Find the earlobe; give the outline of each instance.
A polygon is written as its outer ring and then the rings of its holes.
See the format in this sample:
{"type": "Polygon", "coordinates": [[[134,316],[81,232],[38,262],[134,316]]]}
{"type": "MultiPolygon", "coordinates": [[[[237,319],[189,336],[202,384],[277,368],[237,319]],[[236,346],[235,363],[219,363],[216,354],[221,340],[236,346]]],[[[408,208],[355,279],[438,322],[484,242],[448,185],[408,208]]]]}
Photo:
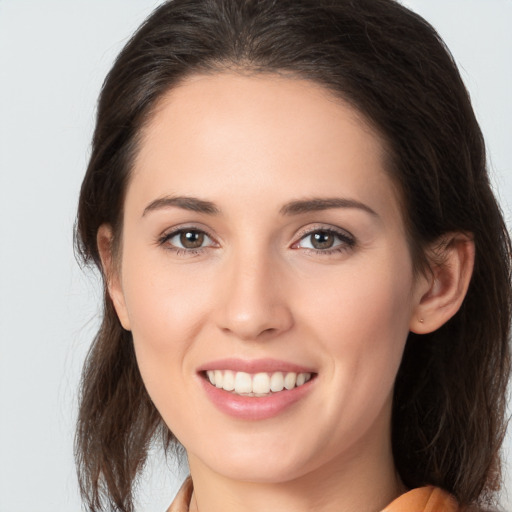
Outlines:
{"type": "Polygon", "coordinates": [[[98,230],[97,235],[97,244],[103,270],[104,279],[107,286],[108,292],[113,304],[120,322],[124,329],[130,330],[130,324],[121,283],[120,270],[119,265],[114,261],[113,246],[113,234],[111,226],[107,224],[102,224],[98,230]]]}
{"type": "Polygon", "coordinates": [[[424,334],[435,331],[457,313],[464,299],[468,289],[474,267],[475,249],[473,238],[469,235],[464,233],[449,233],[436,242],[433,246],[429,257],[431,269],[431,273],[423,278],[420,283],[419,296],[410,321],[410,331],[419,334],[424,334]]]}

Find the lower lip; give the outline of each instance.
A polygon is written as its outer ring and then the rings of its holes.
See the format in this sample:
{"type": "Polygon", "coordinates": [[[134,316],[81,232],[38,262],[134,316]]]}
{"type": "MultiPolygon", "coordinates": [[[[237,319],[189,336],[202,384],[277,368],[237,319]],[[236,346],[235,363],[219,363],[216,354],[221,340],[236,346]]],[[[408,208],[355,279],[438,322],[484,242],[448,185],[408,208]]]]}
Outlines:
{"type": "Polygon", "coordinates": [[[302,385],[291,390],[285,390],[261,397],[254,397],[238,395],[213,386],[205,378],[201,377],[201,383],[208,397],[220,411],[236,418],[247,420],[262,420],[271,418],[277,416],[306,395],[311,389],[315,378],[302,385]]]}

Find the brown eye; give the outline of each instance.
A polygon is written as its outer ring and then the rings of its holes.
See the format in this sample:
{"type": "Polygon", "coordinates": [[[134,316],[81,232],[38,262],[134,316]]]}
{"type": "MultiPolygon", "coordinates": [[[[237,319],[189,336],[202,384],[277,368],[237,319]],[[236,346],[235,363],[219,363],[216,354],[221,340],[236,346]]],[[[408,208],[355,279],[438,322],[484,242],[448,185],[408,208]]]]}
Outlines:
{"type": "Polygon", "coordinates": [[[194,230],[189,230],[187,231],[182,231],[179,237],[180,243],[183,248],[192,249],[198,248],[202,246],[206,235],[202,232],[194,230]]]}
{"type": "Polygon", "coordinates": [[[313,250],[320,254],[329,254],[333,252],[339,252],[353,248],[355,245],[355,240],[349,232],[327,229],[317,229],[304,235],[295,247],[300,248],[313,250]]]}
{"type": "Polygon", "coordinates": [[[318,231],[310,235],[311,243],[312,247],[316,249],[328,249],[334,246],[335,238],[336,238],[334,234],[326,231],[318,231]]]}
{"type": "Polygon", "coordinates": [[[214,247],[215,245],[214,241],[203,231],[199,229],[189,228],[185,228],[183,229],[179,229],[165,235],[159,240],[159,244],[173,250],[178,251],[194,253],[210,247],[214,247]]]}

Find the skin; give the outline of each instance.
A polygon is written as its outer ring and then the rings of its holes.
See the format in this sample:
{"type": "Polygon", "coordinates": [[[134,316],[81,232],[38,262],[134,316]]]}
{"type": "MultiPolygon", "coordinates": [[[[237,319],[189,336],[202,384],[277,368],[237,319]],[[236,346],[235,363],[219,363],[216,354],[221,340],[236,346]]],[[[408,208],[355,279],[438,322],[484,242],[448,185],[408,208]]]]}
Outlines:
{"type": "Polygon", "coordinates": [[[467,288],[473,262],[473,244],[464,234],[454,234],[443,265],[424,275],[414,275],[397,193],[384,166],[385,149],[378,135],[354,109],[311,82],[266,75],[254,77],[221,73],[194,77],[166,94],[146,128],[125,199],[121,253],[116,264],[110,252],[112,232],[105,224],[98,233],[98,243],[109,281],[110,293],[123,327],[132,331],[138,363],[147,389],[167,425],[186,448],[195,489],[191,509],[203,512],[257,511],[379,511],[404,490],[396,473],[390,444],[390,425],[393,385],[409,331],[428,332],[437,328],[456,312],[467,288]],[[219,410],[206,396],[198,367],[227,356],[247,360],[272,358],[311,368],[316,375],[307,394],[278,415],[262,420],[237,419],[219,410]],[[340,198],[351,201],[344,206],[284,215],[281,210],[289,202],[314,198],[340,198]],[[163,238],[177,228],[193,228],[207,233],[200,251],[180,247],[180,236],[163,238]],[[215,203],[218,214],[193,211],[161,200],[181,195],[215,203]],[[344,236],[330,239],[338,251],[329,254],[312,246],[311,231],[335,229],[344,236]]]}

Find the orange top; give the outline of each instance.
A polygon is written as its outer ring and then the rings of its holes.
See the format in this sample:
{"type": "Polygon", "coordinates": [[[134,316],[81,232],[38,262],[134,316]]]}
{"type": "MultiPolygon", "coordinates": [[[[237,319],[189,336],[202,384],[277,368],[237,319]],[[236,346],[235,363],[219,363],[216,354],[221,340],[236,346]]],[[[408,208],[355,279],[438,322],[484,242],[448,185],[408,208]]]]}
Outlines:
{"type": "Polygon", "coordinates": [[[412,490],[400,496],[390,504],[384,508],[382,512],[458,512],[459,508],[455,499],[451,495],[439,488],[431,486],[427,486],[412,490]]]}
{"type": "MultiPolygon", "coordinates": [[[[458,512],[459,508],[454,498],[444,491],[439,488],[428,486],[411,490],[399,497],[381,511],[384,512],[458,512]]],[[[189,504],[191,499],[193,488],[191,479],[188,477],[183,484],[173,502],[167,510],[167,512],[189,512],[189,504]]]]}

